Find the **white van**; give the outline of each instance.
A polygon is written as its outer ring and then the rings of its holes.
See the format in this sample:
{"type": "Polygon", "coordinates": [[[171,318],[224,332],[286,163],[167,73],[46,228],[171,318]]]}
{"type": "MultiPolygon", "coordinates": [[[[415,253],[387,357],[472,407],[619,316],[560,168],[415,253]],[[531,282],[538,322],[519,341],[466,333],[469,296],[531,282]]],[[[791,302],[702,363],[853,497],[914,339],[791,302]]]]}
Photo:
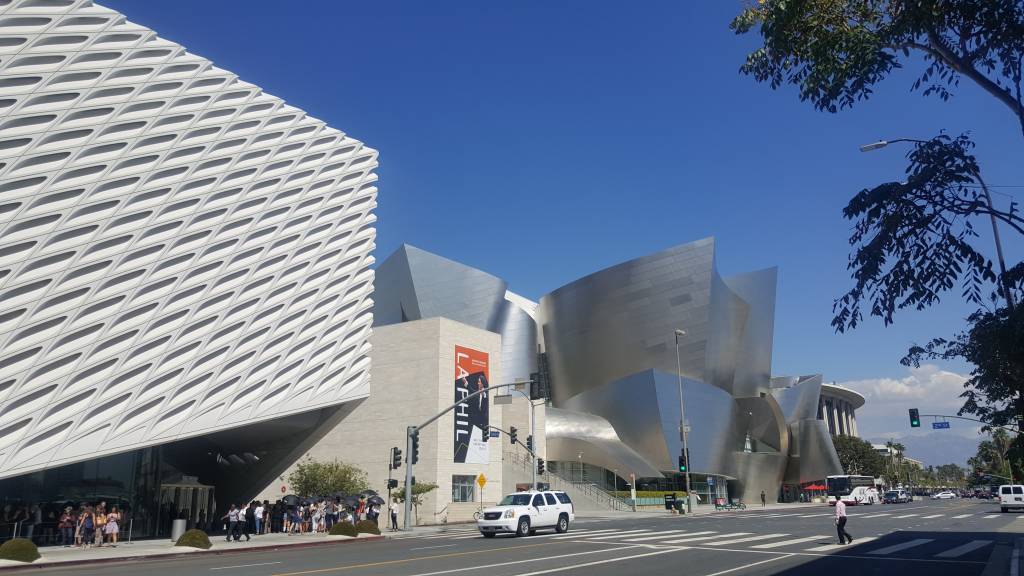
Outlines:
{"type": "Polygon", "coordinates": [[[1006,512],[1012,508],[1024,508],[1024,485],[1000,485],[998,492],[1001,512],[1006,512]]]}

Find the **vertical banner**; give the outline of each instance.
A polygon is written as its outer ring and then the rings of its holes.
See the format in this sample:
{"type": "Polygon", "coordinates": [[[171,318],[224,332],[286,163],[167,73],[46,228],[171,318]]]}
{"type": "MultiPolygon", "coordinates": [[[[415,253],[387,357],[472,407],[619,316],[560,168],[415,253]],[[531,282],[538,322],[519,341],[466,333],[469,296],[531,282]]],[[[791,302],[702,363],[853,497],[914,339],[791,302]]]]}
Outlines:
{"type": "Polygon", "coordinates": [[[487,389],[489,380],[488,357],[487,353],[467,348],[455,346],[455,402],[459,403],[455,411],[454,424],[454,461],[458,463],[485,464],[489,462],[488,444],[484,437],[488,434],[489,416],[489,393],[484,393],[466,401],[466,397],[473,393],[487,389]]]}

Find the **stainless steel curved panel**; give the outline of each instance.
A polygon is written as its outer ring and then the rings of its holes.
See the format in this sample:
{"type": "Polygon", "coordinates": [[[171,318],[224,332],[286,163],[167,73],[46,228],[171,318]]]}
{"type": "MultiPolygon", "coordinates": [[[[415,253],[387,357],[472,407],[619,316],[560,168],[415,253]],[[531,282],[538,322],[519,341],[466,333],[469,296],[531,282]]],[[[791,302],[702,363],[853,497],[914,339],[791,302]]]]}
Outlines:
{"type": "Polygon", "coordinates": [[[620,470],[626,476],[626,471],[634,473],[638,477],[648,477],[659,476],[661,472],[657,467],[653,466],[640,454],[621,441],[612,425],[606,420],[596,415],[580,412],[548,407],[546,413],[546,454],[548,460],[568,462],[576,461],[581,452],[584,456],[584,461],[589,464],[600,466],[608,470],[620,470]]]}
{"type": "Polygon", "coordinates": [[[804,419],[816,420],[822,382],[822,375],[818,375],[787,378],[772,378],[772,394],[779,403],[787,423],[792,423],[804,419]]]}

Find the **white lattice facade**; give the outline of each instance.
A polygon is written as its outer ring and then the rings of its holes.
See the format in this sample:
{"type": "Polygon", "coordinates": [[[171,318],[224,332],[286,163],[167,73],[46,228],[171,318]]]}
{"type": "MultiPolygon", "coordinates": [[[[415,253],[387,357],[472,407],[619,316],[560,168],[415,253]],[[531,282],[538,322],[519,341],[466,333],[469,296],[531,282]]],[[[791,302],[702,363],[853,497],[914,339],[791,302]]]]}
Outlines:
{"type": "Polygon", "coordinates": [[[376,151],[275,98],[111,10],[80,0],[0,0],[0,478],[342,403],[367,396],[372,304],[376,151]]]}

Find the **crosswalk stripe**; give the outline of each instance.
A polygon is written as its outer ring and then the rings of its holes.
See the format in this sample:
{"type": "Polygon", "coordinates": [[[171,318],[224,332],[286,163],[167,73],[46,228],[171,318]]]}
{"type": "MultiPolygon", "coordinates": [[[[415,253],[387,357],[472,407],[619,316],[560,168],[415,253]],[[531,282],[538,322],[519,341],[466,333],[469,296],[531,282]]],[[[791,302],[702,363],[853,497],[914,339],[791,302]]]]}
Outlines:
{"type": "Polygon", "coordinates": [[[933,539],[920,538],[885,547],[867,552],[867,554],[874,555],[886,555],[890,554],[932,542],[933,539]]]}
{"type": "Polygon", "coordinates": [[[617,529],[602,529],[600,530],[592,530],[588,532],[581,530],[575,530],[568,534],[561,534],[554,537],[556,538],[562,538],[581,537],[602,534],[606,534],[620,531],[617,529]],[[578,533],[585,532],[585,534],[581,535],[578,533]]]}
{"type": "Polygon", "coordinates": [[[811,536],[776,542],[751,546],[752,549],[768,549],[780,547],[812,541],[831,538],[826,535],[814,535],[816,536],[811,536]]]}
{"type": "Polygon", "coordinates": [[[991,519],[996,518],[1001,516],[998,514],[991,514],[993,515],[988,515],[984,516],[984,519],[991,519]]]}
{"type": "Polygon", "coordinates": [[[911,514],[906,514],[898,516],[894,516],[893,518],[896,519],[900,519],[914,517],[919,515],[920,514],[913,513],[911,514]]]}
{"type": "Polygon", "coordinates": [[[953,558],[961,556],[970,552],[986,546],[992,543],[992,540],[973,540],[962,545],[935,555],[936,557],[943,558],[953,558]]]}
{"type": "MultiPolygon", "coordinates": [[[[826,552],[843,548],[846,548],[850,545],[835,544],[826,545],[805,549],[806,552],[826,552]]],[[[878,537],[863,537],[855,540],[855,545],[870,542],[876,540],[878,537]]]]}
{"type": "Polygon", "coordinates": [[[669,535],[674,534],[686,533],[686,530],[670,530],[666,531],[663,531],[656,535],[649,535],[638,538],[631,538],[623,540],[625,542],[638,542],[661,539],[662,538],[669,537],[669,535]]]}
{"type": "Polygon", "coordinates": [[[891,514],[893,513],[878,513],[880,514],[876,514],[864,516],[864,518],[873,518],[892,515],[891,514]]]}
{"type": "Polygon", "coordinates": [[[816,514],[809,514],[798,516],[801,518],[808,518],[813,517],[826,516],[827,514],[818,513],[816,514]]]}
{"type": "Polygon", "coordinates": [[[775,534],[765,534],[738,538],[721,541],[711,542],[704,545],[710,546],[722,546],[752,541],[763,540],[767,540],[775,538],[788,536],[790,534],[784,533],[777,533],[775,534]]]}
{"type": "Polygon", "coordinates": [[[644,529],[640,530],[635,530],[623,531],[608,535],[603,535],[591,538],[590,536],[585,536],[586,538],[594,540],[614,539],[629,534],[640,535],[640,533],[650,533],[650,530],[644,529]]]}
{"type": "Polygon", "coordinates": [[[727,538],[750,535],[753,533],[745,532],[740,532],[738,533],[716,534],[708,536],[698,536],[694,537],[696,533],[680,539],[667,540],[662,542],[664,544],[677,544],[712,540],[718,538],[727,538]]]}
{"type": "Polygon", "coordinates": [[[965,518],[970,517],[973,515],[971,514],[960,514],[962,515],[953,516],[953,519],[961,519],[965,518]]]}
{"type": "Polygon", "coordinates": [[[931,519],[941,517],[944,515],[942,514],[932,514],[934,515],[929,515],[921,517],[924,519],[931,519]]]}

